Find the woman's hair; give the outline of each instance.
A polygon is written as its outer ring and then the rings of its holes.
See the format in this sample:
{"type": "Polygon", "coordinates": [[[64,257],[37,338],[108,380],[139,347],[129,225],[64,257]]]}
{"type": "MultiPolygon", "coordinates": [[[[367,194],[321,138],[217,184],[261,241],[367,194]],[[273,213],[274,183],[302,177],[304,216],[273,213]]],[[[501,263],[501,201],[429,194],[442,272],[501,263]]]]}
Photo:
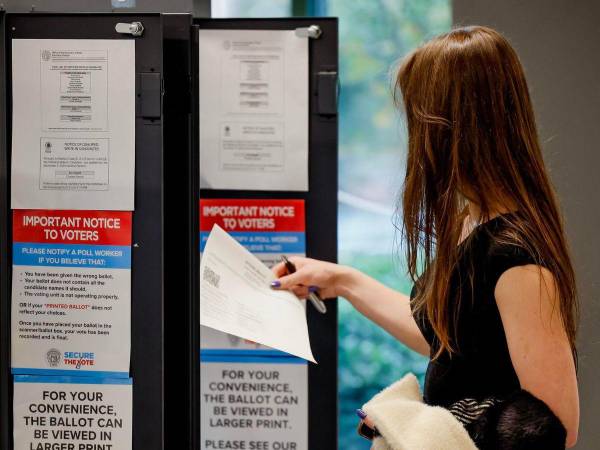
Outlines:
{"type": "Polygon", "coordinates": [[[505,38],[490,28],[474,26],[455,29],[428,42],[408,55],[401,64],[394,85],[394,96],[398,107],[404,105],[408,130],[408,159],[402,199],[403,232],[407,242],[408,271],[418,288],[413,307],[427,315],[439,342],[438,356],[444,351],[457,352],[455,330],[458,308],[450,308],[450,278],[457,263],[459,242],[468,199],[481,209],[480,221],[488,220],[497,211],[515,211],[504,217],[510,224],[498,239],[507,244],[522,247],[553,274],[561,320],[574,351],[577,323],[577,307],[575,279],[556,198],[545,168],[526,80],[518,56],[505,38]]]}

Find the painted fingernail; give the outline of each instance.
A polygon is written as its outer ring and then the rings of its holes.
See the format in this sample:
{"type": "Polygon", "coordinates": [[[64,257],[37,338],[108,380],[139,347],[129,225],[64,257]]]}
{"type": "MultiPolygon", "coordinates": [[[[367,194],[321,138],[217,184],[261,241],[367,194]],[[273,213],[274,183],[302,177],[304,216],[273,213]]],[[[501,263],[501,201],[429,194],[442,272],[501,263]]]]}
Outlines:
{"type": "Polygon", "coordinates": [[[308,289],[309,292],[313,293],[318,291],[319,289],[319,287],[317,286],[309,286],[308,289]]]}
{"type": "Polygon", "coordinates": [[[271,282],[270,285],[273,288],[279,288],[281,286],[281,282],[279,280],[275,280],[271,282]]]}
{"type": "Polygon", "coordinates": [[[363,419],[367,417],[367,414],[361,409],[356,409],[356,413],[360,419],[363,419]]]}

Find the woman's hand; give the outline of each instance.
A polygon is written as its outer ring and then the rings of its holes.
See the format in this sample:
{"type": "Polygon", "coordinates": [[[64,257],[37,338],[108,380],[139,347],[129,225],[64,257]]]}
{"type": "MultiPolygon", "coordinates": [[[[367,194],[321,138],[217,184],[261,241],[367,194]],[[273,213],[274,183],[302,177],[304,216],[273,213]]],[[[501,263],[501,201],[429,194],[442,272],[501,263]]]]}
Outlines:
{"type": "Polygon", "coordinates": [[[343,294],[343,281],[346,274],[350,272],[350,268],[333,263],[302,257],[289,257],[290,261],[296,266],[297,271],[292,274],[288,274],[284,262],[279,263],[272,268],[273,272],[278,279],[271,283],[271,287],[275,289],[285,289],[291,291],[300,298],[306,298],[310,292],[318,291],[322,299],[334,298],[343,294]]]}
{"type": "Polygon", "coordinates": [[[339,297],[343,297],[351,303],[358,311],[382,327],[406,345],[418,352],[428,356],[430,352],[429,346],[413,318],[408,297],[384,285],[360,271],[350,267],[303,257],[291,257],[290,261],[296,266],[297,272],[288,275],[284,262],[275,265],[272,269],[277,279],[272,282],[271,286],[275,289],[286,289],[291,291],[301,298],[306,298],[310,292],[318,292],[323,299],[339,297]]]}
{"type": "Polygon", "coordinates": [[[375,437],[379,435],[378,431],[376,430],[375,425],[370,419],[365,412],[361,409],[357,409],[356,412],[360,420],[357,429],[358,434],[366,439],[371,440],[375,437]]]}
{"type": "Polygon", "coordinates": [[[367,416],[366,416],[362,419],[361,419],[365,424],[366,425],[370,428],[374,430],[375,429],[375,425],[371,419],[367,416]]]}

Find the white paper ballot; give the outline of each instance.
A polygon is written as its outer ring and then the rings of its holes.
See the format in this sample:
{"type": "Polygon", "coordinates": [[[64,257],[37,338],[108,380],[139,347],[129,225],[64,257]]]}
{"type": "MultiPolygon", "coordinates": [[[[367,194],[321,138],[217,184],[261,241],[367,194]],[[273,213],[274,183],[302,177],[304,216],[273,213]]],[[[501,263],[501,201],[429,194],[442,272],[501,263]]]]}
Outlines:
{"type": "Polygon", "coordinates": [[[274,291],[268,285],[275,277],[271,270],[217,225],[214,225],[203,252],[200,270],[200,324],[265,345],[316,363],[310,347],[305,308],[295,295],[288,291],[274,291]]]}
{"type": "Polygon", "coordinates": [[[135,116],[135,44],[133,40],[14,39],[12,46],[13,110],[12,148],[12,209],[134,210],[135,116]]]}
{"type": "Polygon", "coordinates": [[[296,36],[294,30],[199,30],[200,143],[200,183],[202,188],[227,189],[308,191],[308,39],[296,36]]]}

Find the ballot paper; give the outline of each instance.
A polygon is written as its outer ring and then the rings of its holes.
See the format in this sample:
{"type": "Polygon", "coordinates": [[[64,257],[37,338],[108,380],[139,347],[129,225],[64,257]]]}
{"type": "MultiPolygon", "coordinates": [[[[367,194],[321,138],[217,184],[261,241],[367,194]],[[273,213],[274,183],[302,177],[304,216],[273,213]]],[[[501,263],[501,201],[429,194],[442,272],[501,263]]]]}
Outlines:
{"type": "Polygon", "coordinates": [[[134,210],[135,134],[135,44],[134,40],[14,39],[12,43],[12,93],[13,99],[12,150],[12,194],[11,204],[14,209],[120,210],[134,210]]]}
{"type": "Polygon", "coordinates": [[[295,35],[295,30],[199,30],[199,77],[200,101],[199,128],[200,150],[200,184],[202,188],[226,189],[308,191],[308,119],[309,115],[308,72],[308,38],[295,35]]]}
{"type": "Polygon", "coordinates": [[[277,349],[310,361],[315,362],[310,346],[305,308],[295,295],[288,291],[272,290],[269,285],[275,278],[273,272],[220,227],[214,225],[203,252],[200,270],[200,324],[277,349]]]}

